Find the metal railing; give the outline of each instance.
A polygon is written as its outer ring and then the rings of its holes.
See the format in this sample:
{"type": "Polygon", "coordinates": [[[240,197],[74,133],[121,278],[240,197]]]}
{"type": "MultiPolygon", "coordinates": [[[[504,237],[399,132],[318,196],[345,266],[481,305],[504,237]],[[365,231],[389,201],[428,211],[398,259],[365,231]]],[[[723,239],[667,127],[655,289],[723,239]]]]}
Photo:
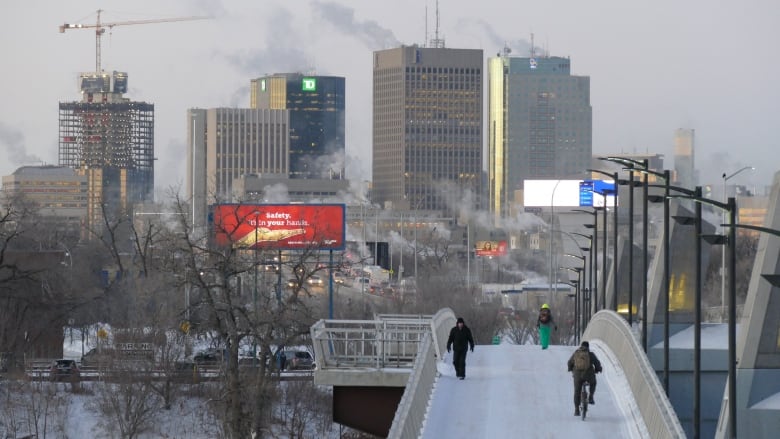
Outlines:
{"type": "Polygon", "coordinates": [[[312,326],[311,332],[318,369],[322,370],[336,368],[411,368],[424,335],[431,333],[431,316],[404,316],[382,315],[375,320],[320,320],[312,326]]]}

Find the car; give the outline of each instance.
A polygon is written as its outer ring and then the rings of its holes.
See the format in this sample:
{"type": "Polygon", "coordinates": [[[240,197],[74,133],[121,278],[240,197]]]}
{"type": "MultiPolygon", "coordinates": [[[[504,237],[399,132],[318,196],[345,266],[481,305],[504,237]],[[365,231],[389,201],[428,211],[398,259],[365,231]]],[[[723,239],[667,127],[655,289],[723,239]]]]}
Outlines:
{"type": "Polygon", "coordinates": [[[198,352],[193,356],[193,361],[197,364],[214,364],[219,363],[222,359],[222,353],[218,350],[213,348],[209,348],[198,352]]]}
{"type": "Polygon", "coordinates": [[[341,272],[340,271],[336,271],[334,272],[333,273],[333,281],[337,284],[344,284],[346,280],[346,276],[341,272]]]}
{"type": "Polygon", "coordinates": [[[80,379],[80,371],[75,360],[67,359],[57,359],[59,360],[54,360],[50,368],[50,381],[63,381],[78,382],[80,379]]]}
{"type": "Polygon", "coordinates": [[[324,285],[324,282],[322,278],[318,275],[310,275],[307,280],[307,284],[315,286],[320,286],[324,285]]]}
{"type": "Polygon", "coordinates": [[[355,281],[359,284],[369,285],[371,282],[370,278],[364,277],[360,277],[355,279],[355,281]]]}
{"type": "Polygon", "coordinates": [[[315,364],[314,359],[310,353],[306,351],[294,350],[284,350],[285,362],[285,369],[290,370],[311,370],[315,368],[315,364]]]}
{"type": "Polygon", "coordinates": [[[292,278],[288,279],[286,284],[287,288],[292,289],[299,289],[301,285],[300,284],[298,279],[296,278],[292,278]]]}

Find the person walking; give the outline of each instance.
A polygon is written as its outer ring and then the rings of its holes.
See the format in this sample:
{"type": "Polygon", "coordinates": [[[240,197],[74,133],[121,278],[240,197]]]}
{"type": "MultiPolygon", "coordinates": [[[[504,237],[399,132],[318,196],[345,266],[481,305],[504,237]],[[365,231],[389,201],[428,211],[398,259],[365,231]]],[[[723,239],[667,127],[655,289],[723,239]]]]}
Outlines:
{"type": "Polygon", "coordinates": [[[551,329],[557,330],[557,326],[554,322],[553,316],[551,311],[549,305],[545,303],[541,307],[537,323],[537,327],[539,331],[540,342],[542,349],[547,349],[550,342],[550,335],[551,329]]]}
{"type": "Polygon", "coordinates": [[[571,356],[567,364],[569,372],[572,372],[574,388],[574,393],[575,417],[580,415],[581,392],[580,392],[583,382],[588,381],[590,388],[588,404],[595,404],[594,397],[597,382],[596,378],[596,374],[602,372],[602,366],[599,360],[595,354],[589,350],[589,341],[583,341],[578,349],[571,356]]]}
{"type": "Polygon", "coordinates": [[[447,343],[447,352],[454,351],[453,356],[453,364],[455,368],[457,377],[462,380],[465,379],[467,350],[469,346],[472,353],[474,350],[474,341],[470,329],[466,326],[463,318],[459,316],[455,326],[451,329],[447,343]]]}

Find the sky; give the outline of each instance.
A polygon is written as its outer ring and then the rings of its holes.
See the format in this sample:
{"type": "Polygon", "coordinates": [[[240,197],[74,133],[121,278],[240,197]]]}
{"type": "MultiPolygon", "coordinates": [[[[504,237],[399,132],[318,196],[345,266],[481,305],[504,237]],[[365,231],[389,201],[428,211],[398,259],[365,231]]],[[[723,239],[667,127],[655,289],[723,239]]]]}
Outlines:
{"type": "MultiPolygon", "coordinates": [[[[79,100],[77,73],[95,70],[95,35],[92,29],[57,30],[62,23],[95,24],[97,9],[103,9],[102,22],[200,16],[212,17],[204,20],[112,27],[102,38],[103,69],[129,72],[129,98],[155,104],[156,187],[161,190],[183,185],[187,108],[249,107],[249,79],[271,73],[297,71],[346,77],[346,131],[347,178],[360,181],[371,179],[371,105],[372,51],[407,44],[422,44],[435,33],[435,0],[398,0],[391,2],[359,0],[176,0],[160,1],[34,0],[2,3],[0,10],[4,23],[0,28],[3,59],[0,81],[0,175],[8,175],[22,165],[57,164],[58,102],[79,100]]],[[[749,165],[757,168],[728,181],[762,189],[780,167],[771,158],[778,139],[773,133],[780,108],[780,60],[775,55],[780,37],[780,3],[770,0],[721,1],[711,0],[628,2],[620,0],[509,2],[502,0],[443,0],[439,1],[439,34],[450,48],[482,48],[487,59],[507,44],[516,55],[528,55],[532,32],[536,46],[554,56],[571,57],[572,74],[590,76],[594,154],[633,152],[665,154],[667,168],[672,166],[674,129],[696,129],[696,164],[704,184],[722,185],[721,175],[749,165]]]]}

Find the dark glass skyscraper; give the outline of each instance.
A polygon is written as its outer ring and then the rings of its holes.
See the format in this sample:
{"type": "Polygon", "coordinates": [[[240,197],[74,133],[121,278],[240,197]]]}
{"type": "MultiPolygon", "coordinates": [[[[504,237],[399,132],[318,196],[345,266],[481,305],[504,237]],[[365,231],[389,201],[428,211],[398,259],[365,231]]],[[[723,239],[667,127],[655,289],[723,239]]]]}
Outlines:
{"type": "Polygon", "coordinates": [[[284,73],[271,75],[251,80],[250,107],[260,109],[284,109],[290,112],[289,122],[290,138],[289,177],[294,178],[336,178],[344,174],[345,128],[345,77],[306,75],[299,73],[284,73]]]}

